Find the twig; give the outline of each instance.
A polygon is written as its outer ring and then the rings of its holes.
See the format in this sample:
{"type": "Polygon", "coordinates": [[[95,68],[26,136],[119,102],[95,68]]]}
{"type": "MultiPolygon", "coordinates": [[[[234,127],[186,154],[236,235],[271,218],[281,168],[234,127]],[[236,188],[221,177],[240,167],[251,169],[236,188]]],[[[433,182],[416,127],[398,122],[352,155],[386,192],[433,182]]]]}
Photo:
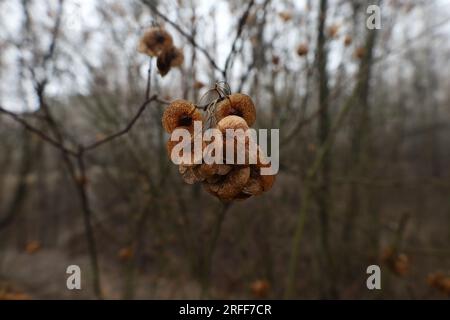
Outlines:
{"type": "Polygon", "coordinates": [[[136,114],[135,115],[127,125],[121,130],[107,137],[84,147],[84,150],[87,151],[94,149],[121,136],[129,132],[140,117],[143,112],[149,103],[156,100],[158,95],[154,95],[143,103],[139,108],[136,114]]]}
{"type": "Polygon", "coordinates": [[[247,18],[251,9],[254,4],[254,0],[251,0],[248,4],[246,9],[240,19],[238,23],[238,27],[235,38],[232,44],[231,49],[226,59],[225,65],[223,70],[222,73],[225,80],[227,79],[227,74],[232,61],[232,59],[236,52],[236,47],[237,43],[241,37],[244,28],[243,28],[246,23],[247,18]]]}
{"type": "Polygon", "coordinates": [[[150,56],[149,63],[147,78],[147,83],[145,96],[145,100],[148,101],[150,97],[151,87],[151,82],[152,64],[152,59],[150,56]]]}
{"type": "Polygon", "coordinates": [[[208,243],[210,244],[206,252],[206,256],[204,258],[204,271],[202,283],[202,292],[201,294],[203,297],[207,296],[210,284],[211,271],[212,267],[212,262],[214,254],[220,234],[225,217],[227,212],[232,205],[229,203],[223,203],[221,209],[218,214],[214,227],[211,241],[208,243]]]}
{"type": "Polygon", "coordinates": [[[47,142],[51,145],[58,149],[67,153],[73,156],[77,156],[77,152],[74,151],[65,147],[62,143],[60,143],[47,135],[42,131],[38,129],[30,124],[24,119],[20,117],[15,113],[8,110],[7,110],[1,106],[0,107],[0,113],[2,113],[8,116],[18,123],[22,125],[24,128],[40,137],[42,139],[47,142]]]}

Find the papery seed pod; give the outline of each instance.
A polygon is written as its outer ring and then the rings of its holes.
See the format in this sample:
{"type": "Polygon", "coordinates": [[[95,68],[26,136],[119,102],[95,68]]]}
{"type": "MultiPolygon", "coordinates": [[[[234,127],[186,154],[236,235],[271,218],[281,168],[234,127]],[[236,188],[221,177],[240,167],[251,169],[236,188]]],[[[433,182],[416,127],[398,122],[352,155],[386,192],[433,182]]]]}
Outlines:
{"type": "Polygon", "coordinates": [[[251,194],[247,194],[243,192],[240,193],[234,197],[234,200],[239,201],[243,201],[253,196],[251,194]]]}
{"type": "Polygon", "coordinates": [[[308,45],[305,43],[300,44],[297,48],[297,51],[296,51],[299,56],[303,56],[307,55],[307,54],[309,50],[308,45]]]}
{"type": "Polygon", "coordinates": [[[41,243],[38,241],[35,240],[28,242],[25,247],[25,252],[29,254],[33,254],[37,252],[41,249],[41,243]]]}
{"type": "Polygon", "coordinates": [[[329,37],[331,38],[335,38],[337,36],[339,29],[339,25],[335,24],[334,24],[330,26],[327,31],[329,37]]]}
{"type": "Polygon", "coordinates": [[[224,201],[230,201],[241,192],[243,188],[247,182],[250,176],[250,168],[248,167],[235,166],[232,170],[219,181],[215,183],[209,183],[204,185],[207,191],[215,195],[220,199],[224,201]]]}
{"type": "Polygon", "coordinates": [[[350,35],[346,35],[348,36],[345,36],[344,41],[344,45],[347,47],[351,45],[352,41],[352,37],[350,35]]]}
{"type": "Polygon", "coordinates": [[[393,266],[393,270],[398,276],[402,276],[406,275],[409,271],[410,267],[410,262],[409,257],[405,254],[399,254],[394,261],[393,266]]]}
{"type": "Polygon", "coordinates": [[[228,201],[233,200],[234,197],[240,193],[247,182],[250,176],[250,167],[235,167],[226,175],[223,183],[217,193],[217,195],[220,199],[228,201]]]}
{"type": "Polygon", "coordinates": [[[162,123],[164,128],[168,133],[172,133],[176,128],[180,127],[184,127],[188,129],[188,131],[193,132],[194,128],[194,121],[202,121],[202,115],[193,104],[185,100],[180,99],[172,102],[165,110],[162,119],[162,123]]]}
{"type": "Polygon", "coordinates": [[[244,188],[243,187],[242,193],[255,196],[262,194],[264,190],[263,189],[262,184],[259,178],[260,177],[253,177],[251,176],[248,181],[244,188]]]}
{"type": "Polygon", "coordinates": [[[237,116],[227,116],[218,123],[216,128],[223,133],[223,159],[226,164],[250,164],[250,150],[254,150],[251,147],[257,148],[256,143],[249,134],[248,130],[248,126],[244,119],[237,116]],[[227,135],[227,129],[238,130],[241,130],[233,133],[232,137],[227,135]],[[233,149],[233,157],[226,152],[233,149]],[[239,159],[241,162],[237,163],[239,159]]]}
{"type": "Polygon", "coordinates": [[[122,261],[126,261],[130,260],[133,256],[134,255],[134,251],[132,247],[125,247],[120,249],[117,255],[118,259],[122,261]]]}
{"type": "MultiPolygon", "coordinates": [[[[250,166],[251,170],[250,177],[247,183],[244,187],[242,191],[244,193],[254,195],[256,196],[261,194],[270,190],[274,184],[276,175],[261,175],[261,166],[255,165],[250,166]]],[[[262,167],[268,166],[267,167],[271,164],[265,165],[262,167]]]]}
{"type": "Polygon", "coordinates": [[[290,21],[293,17],[292,13],[288,11],[283,11],[278,14],[281,19],[285,22],[286,22],[290,21]]]}
{"type": "Polygon", "coordinates": [[[224,176],[220,175],[217,174],[215,175],[210,176],[205,179],[208,184],[215,184],[222,180],[224,176]]]}
{"type": "Polygon", "coordinates": [[[224,118],[232,115],[237,116],[243,118],[246,122],[248,126],[252,126],[256,119],[256,109],[254,104],[251,98],[247,95],[239,93],[236,93],[224,98],[224,100],[220,101],[216,107],[215,117],[217,122],[219,122],[224,118]]]}
{"type": "Polygon", "coordinates": [[[359,47],[355,49],[354,56],[356,58],[361,59],[365,56],[366,52],[366,49],[363,47],[359,47]]]}
{"type": "Polygon", "coordinates": [[[232,169],[232,166],[225,164],[215,164],[217,163],[210,164],[204,163],[199,166],[199,170],[201,174],[206,176],[207,177],[216,176],[214,175],[219,175],[219,176],[228,174],[232,169]]]}
{"type": "Polygon", "coordinates": [[[264,280],[255,280],[250,286],[251,291],[254,297],[260,298],[264,298],[267,297],[268,294],[270,289],[270,285],[268,281],[264,280]]]}
{"type": "Polygon", "coordinates": [[[204,177],[203,177],[197,173],[199,172],[195,169],[199,166],[187,166],[183,164],[179,165],[179,171],[184,181],[188,184],[195,184],[196,182],[200,182],[204,180],[204,177]]]}
{"type": "Polygon", "coordinates": [[[236,115],[229,115],[227,116],[222,118],[218,121],[217,125],[217,129],[219,130],[224,134],[226,133],[226,129],[231,129],[236,130],[241,129],[245,131],[250,128],[249,127],[248,122],[244,121],[246,120],[241,117],[236,115]]]}
{"type": "Polygon", "coordinates": [[[272,58],[272,63],[275,65],[279,65],[280,59],[280,57],[276,55],[273,55],[272,58]]]}
{"type": "Polygon", "coordinates": [[[217,174],[221,176],[227,175],[233,168],[232,166],[225,164],[217,164],[217,174]]]}
{"type": "Polygon", "coordinates": [[[168,49],[163,51],[158,55],[157,62],[157,67],[159,72],[161,76],[165,76],[170,70],[171,68],[180,66],[183,64],[184,60],[184,55],[182,50],[175,47],[172,47],[168,49]]]}
{"type": "Polygon", "coordinates": [[[167,31],[162,28],[158,27],[152,27],[146,32],[140,40],[138,47],[138,52],[154,57],[158,56],[162,52],[169,49],[173,46],[173,40],[171,35],[167,31]]]}
{"type": "Polygon", "coordinates": [[[431,287],[438,288],[440,287],[440,285],[445,278],[445,275],[441,272],[436,272],[428,275],[426,280],[428,285],[431,287]]]}
{"type": "Polygon", "coordinates": [[[198,80],[197,79],[194,83],[193,88],[197,90],[202,89],[205,85],[204,83],[198,80]]]}

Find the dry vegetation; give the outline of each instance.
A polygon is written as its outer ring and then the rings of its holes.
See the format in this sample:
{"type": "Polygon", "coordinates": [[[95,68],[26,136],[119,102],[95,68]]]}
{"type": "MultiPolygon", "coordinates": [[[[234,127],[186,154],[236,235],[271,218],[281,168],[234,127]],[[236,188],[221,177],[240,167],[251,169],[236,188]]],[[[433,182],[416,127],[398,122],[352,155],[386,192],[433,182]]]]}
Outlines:
{"type": "Polygon", "coordinates": [[[114,1],[93,1],[88,5],[72,0],[38,0],[8,1],[0,2],[0,274],[0,299],[57,298],[364,298],[447,298],[450,293],[450,162],[450,117],[449,38],[450,7],[443,1],[372,1],[381,5],[382,30],[366,29],[366,0],[277,1],[273,0],[221,1],[209,6],[203,1],[114,1]],[[185,99],[200,108],[212,100],[207,92],[219,81],[226,81],[232,93],[246,93],[256,105],[256,128],[280,128],[280,171],[271,190],[242,201],[222,202],[204,191],[200,183],[187,185],[167,156],[168,135],[160,121],[172,100],[185,99]],[[67,291],[65,269],[75,263],[83,269],[82,291],[67,291]],[[366,267],[371,264],[382,265],[382,290],[374,292],[366,289],[366,267]]]}

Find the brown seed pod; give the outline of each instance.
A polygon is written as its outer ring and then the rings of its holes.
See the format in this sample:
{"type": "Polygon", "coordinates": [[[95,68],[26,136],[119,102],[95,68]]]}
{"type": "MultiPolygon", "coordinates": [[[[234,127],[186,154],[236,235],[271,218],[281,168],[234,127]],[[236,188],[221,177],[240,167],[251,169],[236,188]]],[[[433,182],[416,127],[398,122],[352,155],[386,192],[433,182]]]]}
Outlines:
{"type": "Polygon", "coordinates": [[[134,255],[134,251],[132,247],[125,247],[120,249],[117,255],[118,259],[122,261],[126,261],[130,260],[133,256],[134,255]]]}
{"type": "Polygon", "coordinates": [[[254,177],[251,176],[248,181],[244,188],[243,187],[242,193],[249,195],[253,195],[254,196],[262,194],[264,190],[263,189],[261,181],[259,177],[254,177]]]}
{"type": "Polygon", "coordinates": [[[206,177],[209,177],[217,175],[222,176],[227,174],[232,170],[232,166],[225,164],[215,164],[217,163],[209,164],[204,163],[199,166],[199,172],[206,177]]]}
{"type": "Polygon", "coordinates": [[[239,164],[250,164],[250,156],[249,152],[250,148],[250,145],[253,141],[249,135],[247,135],[248,126],[244,119],[237,116],[227,116],[220,121],[217,125],[217,129],[221,131],[223,135],[223,159],[225,163],[237,163],[239,152],[244,152],[244,162],[239,164]],[[244,136],[240,136],[242,132],[238,132],[230,138],[226,134],[226,129],[240,130],[244,131],[243,132],[244,136]],[[227,150],[234,148],[233,157],[228,157],[227,150]]]}
{"type": "Polygon", "coordinates": [[[158,27],[152,27],[146,32],[140,40],[138,47],[138,52],[154,57],[158,56],[162,52],[169,49],[173,46],[173,40],[171,35],[167,31],[162,28],[158,27]]]}
{"type": "Polygon", "coordinates": [[[198,80],[196,80],[193,85],[193,88],[197,90],[201,89],[206,86],[205,85],[203,82],[202,82],[198,80]]]}
{"type": "Polygon", "coordinates": [[[348,36],[345,36],[344,41],[344,45],[347,47],[351,45],[352,41],[352,37],[350,35],[346,35],[348,36]]]}
{"type": "Polygon", "coordinates": [[[181,175],[184,181],[188,184],[194,184],[197,182],[201,182],[205,180],[205,177],[200,174],[198,170],[199,166],[200,165],[190,166],[189,166],[181,164],[180,166],[179,164],[179,172],[181,175]]]}
{"type": "Polygon", "coordinates": [[[444,274],[441,272],[436,272],[428,275],[426,281],[427,279],[427,283],[430,287],[439,288],[442,281],[446,278],[444,274]]]}
{"type": "Polygon", "coordinates": [[[208,183],[204,185],[207,191],[213,194],[223,201],[230,201],[234,199],[241,192],[243,188],[246,184],[250,176],[250,168],[248,167],[235,166],[230,172],[219,181],[215,183],[208,183]]]}
{"type": "Polygon", "coordinates": [[[249,129],[248,121],[247,123],[242,117],[235,115],[228,115],[228,116],[221,118],[221,119],[217,124],[217,129],[219,130],[224,134],[226,133],[226,129],[235,129],[233,130],[241,129],[245,131],[245,130],[249,129]]]}
{"type": "Polygon", "coordinates": [[[268,281],[264,280],[255,280],[250,286],[251,291],[253,296],[259,298],[266,298],[270,290],[270,285],[268,281]]]}
{"type": "Polygon", "coordinates": [[[354,53],[354,57],[358,59],[362,59],[364,57],[366,53],[366,49],[363,47],[360,47],[356,48],[354,53]]]}
{"type": "Polygon", "coordinates": [[[393,263],[393,271],[399,276],[403,276],[407,274],[409,272],[410,268],[410,261],[409,257],[405,254],[399,254],[395,259],[393,263]]]}
{"type": "Polygon", "coordinates": [[[168,133],[172,133],[176,128],[181,127],[186,127],[192,133],[194,129],[194,121],[202,121],[202,115],[193,104],[185,100],[180,99],[174,101],[168,106],[164,112],[162,119],[163,127],[168,133]]]}
{"type": "Polygon", "coordinates": [[[286,22],[290,21],[293,17],[292,13],[289,11],[283,11],[278,14],[281,19],[285,22],[286,22]]]}
{"type": "Polygon", "coordinates": [[[38,241],[35,240],[28,242],[25,247],[25,252],[29,254],[33,254],[37,252],[41,249],[41,243],[38,241]]]}
{"type": "Polygon", "coordinates": [[[231,115],[239,116],[245,120],[248,126],[252,126],[256,119],[256,109],[254,104],[251,98],[247,95],[238,93],[227,96],[224,100],[219,102],[216,108],[215,116],[218,123],[224,118],[231,115]]]}
{"type": "MultiPolygon", "coordinates": [[[[242,192],[246,194],[254,195],[256,196],[261,194],[270,190],[274,184],[276,175],[261,175],[261,166],[255,165],[250,166],[251,170],[250,177],[247,183],[243,189],[242,192]]],[[[264,166],[269,166],[268,164],[264,166]]]]}
{"type": "Polygon", "coordinates": [[[184,55],[182,50],[175,47],[171,47],[168,49],[163,51],[158,55],[157,62],[157,67],[159,72],[161,76],[165,76],[170,70],[171,68],[180,66],[183,64],[184,60],[184,55]]]}
{"type": "Polygon", "coordinates": [[[304,56],[308,53],[309,49],[307,44],[305,43],[300,44],[297,48],[297,54],[300,56],[304,56]]]}
{"type": "Polygon", "coordinates": [[[234,200],[239,201],[243,201],[251,197],[252,195],[244,193],[245,192],[243,192],[239,193],[239,194],[235,196],[234,200]]]}
{"type": "Polygon", "coordinates": [[[337,35],[340,27],[338,26],[340,25],[334,24],[330,26],[327,31],[329,37],[331,38],[335,38],[337,35]]]}
{"type": "Polygon", "coordinates": [[[272,58],[272,63],[275,65],[279,65],[280,61],[280,57],[276,55],[273,55],[272,58]]]}

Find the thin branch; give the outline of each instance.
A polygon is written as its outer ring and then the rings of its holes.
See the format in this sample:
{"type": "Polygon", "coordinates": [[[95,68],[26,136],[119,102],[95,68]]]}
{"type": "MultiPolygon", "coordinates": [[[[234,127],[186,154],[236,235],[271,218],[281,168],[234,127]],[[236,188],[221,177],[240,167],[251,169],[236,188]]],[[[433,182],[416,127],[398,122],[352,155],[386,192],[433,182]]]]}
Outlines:
{"type": "Polygon", "coordinates": [[[246,9],[240,19],[238,25],[238,27],[234,41],[233,41],[231,49],[226,59],[225,65],[223,70],[222,73],[225,80],[227,79],[227,74],[232,62],[232,59],[236,53],[236,47],[237,43],[240,39],[250,11],[254,4],[254,0],[251,0],[248,4],[246,9]]]}
{"type": "Polygon", "coordinates": [[[61,24],[63,8],[64,0],[59,0],[57,14],[55,24],[52,33],[52,37],[50,45],[48,50],[43,59],[43,60],[42,64],[45,69],[46,64],[51,60],[54,54],[56,46],[60,28],[61,24]]]}
{"type": "Polygon", "coordinates": [[[26,129],[31,132],[35,134],[48,143],[56,148],[69,154],[73,156],[77,156],[77,152],[67,148],[61,143],[55,140],[47,135],[42,131],[38,129],[30,124],[15,113],[5,109],[1,106],[0,107],[0,113],[2,113],[8,116],[15,121],[20,124],[26,129]]]}
{"type": "Polygon", "coordinates": [[[150,56],[149,63],[147,78],[147,82],[145,98],[146,101],[149,100],[151,91],[151,82],[152,66],[152,62],[153,62],[151,57],[150,56]]]}
{"type": "Polygon", "coordinates": [[[157,100],[157,95],[154,95],[143,103],[139,108],[137,112],[130,122],[121,130],[107,137],[84,147],[84,150],[87,151],[94,149],[121,136],[129,132],[140,117],[143,112],[148,105],[153,101],[157,100]]]}

